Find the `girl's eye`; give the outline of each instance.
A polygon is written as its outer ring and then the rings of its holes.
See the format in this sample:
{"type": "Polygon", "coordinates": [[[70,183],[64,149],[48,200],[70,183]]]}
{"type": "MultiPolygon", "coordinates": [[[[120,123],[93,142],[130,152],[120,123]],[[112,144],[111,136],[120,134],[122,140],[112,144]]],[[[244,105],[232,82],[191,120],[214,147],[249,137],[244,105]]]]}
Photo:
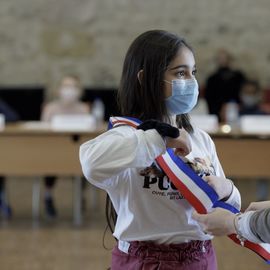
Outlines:
{"type": "Polygon", "coordinates": [[[192,76],[193,74],[194,76],[197,74],[197,70],[193,70],[192,72],[192,76]]]}
{"type": "Polygon", "coordinates": [[[179,71],[177,74],[177,76],[181,77],[185,76],[185,71],[179,71]]]}

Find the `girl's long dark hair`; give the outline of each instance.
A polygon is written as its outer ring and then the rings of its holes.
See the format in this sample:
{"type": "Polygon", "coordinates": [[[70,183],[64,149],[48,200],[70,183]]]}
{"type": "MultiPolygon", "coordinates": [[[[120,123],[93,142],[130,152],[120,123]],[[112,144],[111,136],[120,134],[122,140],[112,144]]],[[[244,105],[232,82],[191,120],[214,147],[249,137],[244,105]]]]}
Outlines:
{"type": "Polygon", "coordinates": [[[142,34],[135,39],[128,50],[124,61],[121,79],[118,94],[118,104],[121,114],[125,116],[129,116],[138,118],[143,121],[149,119],[154,119],[162,121],[169,119],[165,103],[164,82],[164,74],[170,63],[175,57],[181,47],[186,47],[192,50],[185,40],[171,33],[161,30],[152,30],[142,34]],[[142,70],[142,75],[140,81],[138,78],[138,73],[142,70]]]}
{"type": "MultiPolygon", "coordinates": [[[[151,30],[142,34],[135,39],[127,51],[124,62],[120,84],[117,98],[119,110],[123,116],[129,116],[137,118],[143,121],[150,119],[155,119],[161,121],[170,122],[168,112],[165,104],[164,81],[164,74],[170,63],[176,56],[180,48],[187,47],[192,51],[191,47],[188,45],[184,39],[166,31],[160,30],[151,30]],[[142,70],[142,76],[138,79],[138,73],[142,70]]],[[[113,232],[117,216],[109,196],[107,194],[106,205],[106,217],[109,229],[113,232]]],[[[184,128],[189,132],[194,131],[189,120],[189,115],[178,115],[176,120],[178,127],[184,128]]]]}

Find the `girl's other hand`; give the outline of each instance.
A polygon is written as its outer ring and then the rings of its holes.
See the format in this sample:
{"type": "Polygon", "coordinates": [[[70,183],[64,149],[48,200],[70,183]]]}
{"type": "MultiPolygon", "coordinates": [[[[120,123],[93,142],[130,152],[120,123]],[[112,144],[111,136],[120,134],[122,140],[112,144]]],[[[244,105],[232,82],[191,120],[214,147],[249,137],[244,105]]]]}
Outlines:
{"type": "Polygon", "coordinates": [[[231,180],[225,178],[212,175],[208,176],[204,176],[203,179],[215,190],[218,195],[220,200],[224,200],[228,199],[232,192],[233,188],[233,184],[231,180]]]}
{"type": "Polygon", "coordinates": [[[180,136],[176,138],[166,137],[167,142],[166,145],[169,148],[175,148],[175,154],[180,156],[184,156],[188,155],[191,151],[192,150],[190,136],[187,131],[186,131],[183,129],[179,129],[180,133],[180,136]]]}

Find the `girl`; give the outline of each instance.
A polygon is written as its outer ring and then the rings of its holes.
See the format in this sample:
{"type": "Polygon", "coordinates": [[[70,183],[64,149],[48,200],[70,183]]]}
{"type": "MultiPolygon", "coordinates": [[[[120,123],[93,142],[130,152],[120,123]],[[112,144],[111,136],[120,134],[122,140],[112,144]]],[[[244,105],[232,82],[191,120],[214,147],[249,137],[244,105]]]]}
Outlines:
{"type": "Polygon", "coordinates": [[[83,171],[86,177],[91,183],[107,192],[112,202],[116,215],[111,212],[106,216],[112,218],[115,223],[113,235],[117,240],[117,244],[112,253],[111,270],[168,269],[209,269],[213,270],[217,268],[215,255],[211,242],[211,235],[204,233],[197,222],[192,219],[192,213],[194,209],[177,190],[168,177],[156,166],[155,159],[166,151],[166,147],[175,148],[178,155],[185,156],[185,162],[190,166],[216,190],[221,200],[225,200],[238,208],[240,207],[240,194],[230,180],[226,179],[217,157],[214,145],[210,138],[206,133],[191,126],[187,113],[196,105],[198,93],[198,85],[195,77],[196,71],[194,55],[189,45],[181,38],[165,31],[153,30],[142,34],[134,40],[127,53],[124,63],[118,96],[120,108],[122,115],[140,119],[143,123],[136,129],[127,125],[120,125],[83,144],[80,149],[80,159],[83,171]]]}

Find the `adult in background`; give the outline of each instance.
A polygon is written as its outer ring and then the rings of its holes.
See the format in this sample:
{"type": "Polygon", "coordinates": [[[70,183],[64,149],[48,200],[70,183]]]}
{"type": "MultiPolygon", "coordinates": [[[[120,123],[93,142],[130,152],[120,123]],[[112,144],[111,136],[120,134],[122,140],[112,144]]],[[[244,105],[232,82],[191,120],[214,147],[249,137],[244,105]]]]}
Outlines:
{"type": "MultiPolygon", "coordinates": [[[[57,92],[57,96],[54,100],[50,102],[45,105],[42,111],[41,120],[47,122],[51,122],[52,118],[57,115],[63,115],[86,114],[90,114],[90,109],[89,105],[85,103],[80,101],[80,97],[82,93],[82,89],[79,77],[72,75],[65,75],[61,80],[58,87],[57,92]]],[[[45,210],[48,217],[53,218],[57,217],[57,212],[54,201],[53,196],[53,189],[55,185],[56,181],[56,176],[51,175],[45,177],[45,196],[44,200],[45,204],[45,210]]]]}
{"type": "Polygon", "coordinates": [[[205,98],[207,102],[209,111],[210,114],[214,114],[218,116],[220,122],[223,122],[224,120],[222,116],[222,109],[225,104],[231,101],[237,102],[239,105],[239,94],[241,86],[245,79],[245,75],[240,70],[232,69],[232,57],[229,52],[224,49],[220,49],[217,54],[216,58],[217,64],[217,68],[208,78],[206,82],[205,93],[205,98]]]}

